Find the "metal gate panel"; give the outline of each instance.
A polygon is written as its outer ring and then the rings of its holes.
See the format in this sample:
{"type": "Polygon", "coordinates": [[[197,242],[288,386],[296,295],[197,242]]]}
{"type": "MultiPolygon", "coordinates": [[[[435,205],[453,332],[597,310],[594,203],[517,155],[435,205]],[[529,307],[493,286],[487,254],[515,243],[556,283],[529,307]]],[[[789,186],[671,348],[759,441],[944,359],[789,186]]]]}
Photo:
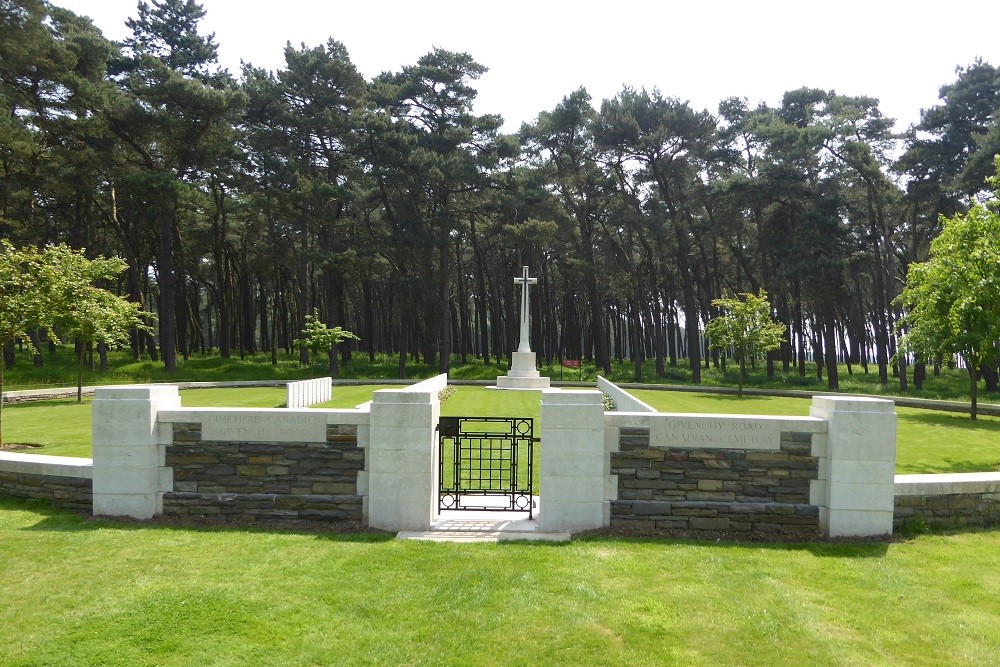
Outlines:
{"type": "Polygon", "coordinates": [[[520,511],[527,511],[533,519],[533,418],[473,417],[441,417],[439,423],[439,510],[520,511]]]}

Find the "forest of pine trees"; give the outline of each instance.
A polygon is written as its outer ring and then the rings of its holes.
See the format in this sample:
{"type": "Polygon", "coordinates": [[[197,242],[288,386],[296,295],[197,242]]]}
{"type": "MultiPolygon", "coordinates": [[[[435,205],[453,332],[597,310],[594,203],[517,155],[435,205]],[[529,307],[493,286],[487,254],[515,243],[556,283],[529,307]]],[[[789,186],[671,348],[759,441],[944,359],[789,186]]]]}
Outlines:
{"type": "MultiPolygon", "coordinates": [[[[581,87],[512,135],[503,135],[501,116],[473,114],[476,81],[487,69],[469,55],[435,48],[416,62],[367,81],[335,39],[314,47],[285,48],[285,67],[273,73],[247,64],[237,76],[218,68],[215,39],[198,32],[204,12],[193,0],[141,1],[123,43],[109,42],[88,20],[41,0],[0,0],[0,235],[18,245],[59,243],[125,259],[129,267],[115,289],[157,316],[152,332],[132,335],[132,354],[162,362],[169,371],[194,352],[231,355],[292,353],[306,316],[316,309],[324,323],[353,331],[361,341],[342,344],[340,364],[355,354],[396,356],[401,378],[414,358],[441,368],[475,357],[502,366],[517,342],[515,277],[526,264],[539,279],[532,306],[532,345],[543,361],[584,357],[609,373],[612,359],[653,360],[658,374],[677,364],[689,365],[694,377],[719,358],[703,342],[718,297],[766,289],[776,318],[787,325],[788,339],[767,360],[767,372],[818,374],[837,389],[838,362],[919,389],[928,367],[943,360],[897,356],[899,296],[909,264],[925,260],[941,216],[960,213],[985,192],[1000,145],[1000,70],[981,60],[957,69],[955,80],[941,85],[939,105],[922,111],[920,124],[903,130],[881,114],[877,97],[851,97],[809,87],[788,91],[775,108],[732,97],[702,111],[659,91],[625,88],[612,99],[595,100],[581,87]]],[[[996,357],[982,368],[988,388],[997,388],[996,357]]]]}

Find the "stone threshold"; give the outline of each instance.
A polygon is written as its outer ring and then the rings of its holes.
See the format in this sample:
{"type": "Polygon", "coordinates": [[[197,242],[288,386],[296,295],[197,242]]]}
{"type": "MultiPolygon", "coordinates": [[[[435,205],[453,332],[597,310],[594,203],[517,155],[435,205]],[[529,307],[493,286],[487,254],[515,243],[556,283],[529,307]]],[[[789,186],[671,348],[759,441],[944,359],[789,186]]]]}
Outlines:
{"type": "Polygon", "coordinates": [[[468,511],[442,511],[436,521],[425,531],[402,531],[397,534],[397,539],[413,539],[443,542],[486,542],[531,541],[566,542],[570,540],[570,533],[546,533],[539,530],[537,519],[528,519],[528,512],[468,511]]]}

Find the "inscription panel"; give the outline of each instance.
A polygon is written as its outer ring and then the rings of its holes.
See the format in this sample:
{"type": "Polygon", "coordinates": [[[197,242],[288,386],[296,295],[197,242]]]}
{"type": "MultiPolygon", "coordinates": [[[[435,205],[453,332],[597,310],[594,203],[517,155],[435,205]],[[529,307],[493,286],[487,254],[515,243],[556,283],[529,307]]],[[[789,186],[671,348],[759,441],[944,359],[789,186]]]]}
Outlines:
{"type": "Polygon", "coordinates": [[[205,416],[202,425],[202,440],[209,441],[264,442],[325,442],[327,421],[325,413],[283,412],[257,412],[217,411],[205,416]]]}
{"type": "Polygon", "coordinates": [[[655,447],[692,447],[759,450],[779,450],[781,426],[778,422],[772,423],[758,418],[750,419],[717,415],[682,415],[653,421],[650,436],[650,444],[655,447]]]}

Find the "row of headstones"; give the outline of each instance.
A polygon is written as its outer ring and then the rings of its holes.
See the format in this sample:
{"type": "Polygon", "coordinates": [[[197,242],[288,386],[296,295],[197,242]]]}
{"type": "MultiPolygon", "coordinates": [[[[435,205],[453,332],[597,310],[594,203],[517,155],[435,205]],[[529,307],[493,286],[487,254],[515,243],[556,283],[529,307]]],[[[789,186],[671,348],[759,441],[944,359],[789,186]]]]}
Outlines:
{"type": "Polygon", "coordinates": [[[287,391],[286,408],[300,408],[332,400],[332,377],[323,377],[287,383],[287,391]]]}

